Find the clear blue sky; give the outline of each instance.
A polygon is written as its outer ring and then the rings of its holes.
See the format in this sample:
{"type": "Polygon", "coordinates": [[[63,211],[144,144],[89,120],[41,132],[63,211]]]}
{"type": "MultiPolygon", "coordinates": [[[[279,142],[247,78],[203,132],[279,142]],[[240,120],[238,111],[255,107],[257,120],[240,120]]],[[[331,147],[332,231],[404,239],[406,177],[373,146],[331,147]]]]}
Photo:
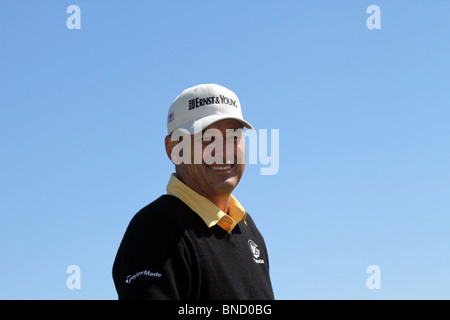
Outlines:
{"type": "Polygon", "coordinates": [[[99,1],[75,0],[67,1],[0,1],[0,299],[116,299],[110,268],[128,222],[137,211],[164,193],[172,168],[163,148],[167,111],[172,101],[183,89],[201,83],[219,83],[238,93],[246,119],[258,129],[279,129],[279,172],[272,176],[259,175],[261,164],[247,165],[245,174],[234,194],[252,215],[266,241],[270,256],[271,276],[277,299],[450,299],[450,1],[362,0],[328,1],[99,1]],[[81,30],[68,30],[66,7],[74,4],[81,8],[81,30]],[[381,29],[368,30],[366,8],[374,3],[381,8],[381,29]],[[81,270],[81,289],[68,290],[66,267],[77,264],[81,270]],[[368,290],[366,269],[370,265],[380,266],[381,289],[368,290]]]}

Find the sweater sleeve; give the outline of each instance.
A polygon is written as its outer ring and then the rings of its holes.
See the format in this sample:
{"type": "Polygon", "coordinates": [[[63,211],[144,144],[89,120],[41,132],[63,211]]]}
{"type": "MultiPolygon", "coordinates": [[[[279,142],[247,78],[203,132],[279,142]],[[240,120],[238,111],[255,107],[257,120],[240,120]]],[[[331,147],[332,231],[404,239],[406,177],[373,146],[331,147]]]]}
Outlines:
{"type": "Polygon", "coordinates": [[[142,214],[138,213],[131,221],[125,233],[116,256],[113,268],[113,277],[119,299],[159,299],[182,300],[189,299],[191,287],[190,256],[183,239],[183,233],[172,226],[159,220],[151,219],[142,214]]]}

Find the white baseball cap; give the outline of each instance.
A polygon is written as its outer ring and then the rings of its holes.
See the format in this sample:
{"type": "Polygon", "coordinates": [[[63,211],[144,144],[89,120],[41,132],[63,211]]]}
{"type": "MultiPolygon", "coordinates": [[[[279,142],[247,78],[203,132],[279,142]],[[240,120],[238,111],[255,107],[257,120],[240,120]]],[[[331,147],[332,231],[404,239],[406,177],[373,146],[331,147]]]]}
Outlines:
{"type": "Polygon", "coordinates": [[[235,93],[225,87],[215,84],[201,84],[185,90],[174,100],[168,111],[167,124],[168,135],[177,129],[184,129],[193,134],[204,129],[212,124],[221,120],[230,119],[234,119],[240,122],[245,128],[253,129],[252,125],[243,119],[242,111],[239,100],[235,93]]]}

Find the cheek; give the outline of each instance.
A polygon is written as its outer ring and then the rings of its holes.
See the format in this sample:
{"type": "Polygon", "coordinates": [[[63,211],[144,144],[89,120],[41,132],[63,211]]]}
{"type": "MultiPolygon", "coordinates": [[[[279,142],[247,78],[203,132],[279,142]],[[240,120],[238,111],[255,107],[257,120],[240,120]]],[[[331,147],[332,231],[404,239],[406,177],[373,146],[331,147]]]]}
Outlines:
{"type": "Polygon", "coordinates": [[[195,165],[202,164],[203,162],[203,152],[205,147],[201,142],[195,141],[194,141],[191,146],[191,164],[195,165]]]}
{"type": "Polygon", "coordinates": [[[246,152],[245,144],[244,140],[240,140],[242,141],[238,144],[237,145],[235,149],[236,159],[237,159],[236,163],[241,164],[245,164],[246,152]]]}

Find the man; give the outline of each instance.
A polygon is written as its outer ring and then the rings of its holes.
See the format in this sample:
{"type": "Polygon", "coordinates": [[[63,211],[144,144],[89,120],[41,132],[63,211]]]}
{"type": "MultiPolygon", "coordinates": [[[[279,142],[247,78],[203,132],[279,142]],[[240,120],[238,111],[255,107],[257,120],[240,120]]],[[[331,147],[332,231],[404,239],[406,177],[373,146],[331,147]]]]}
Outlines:
{"type": "Polygon", "coordinates": [[[268,254],[262,237],[249,214],[232,194],[242,176],[245,166],[245,142],[242,128],[254,129],[251,125],[243,119],[239,99],[231,90],[215,84],[203,84],[185,90],[174,101],[169,109],[167,121],[168,134],[165,139],[166,154],[175,165],[175,173],[171,175],[167,188],[167,193],[139,211],[130,222],[119,248],[113,267],[113,276],[119,299],[187,299],[191,300],[208,299],[274,299],[270,280],[268,254]]]}

